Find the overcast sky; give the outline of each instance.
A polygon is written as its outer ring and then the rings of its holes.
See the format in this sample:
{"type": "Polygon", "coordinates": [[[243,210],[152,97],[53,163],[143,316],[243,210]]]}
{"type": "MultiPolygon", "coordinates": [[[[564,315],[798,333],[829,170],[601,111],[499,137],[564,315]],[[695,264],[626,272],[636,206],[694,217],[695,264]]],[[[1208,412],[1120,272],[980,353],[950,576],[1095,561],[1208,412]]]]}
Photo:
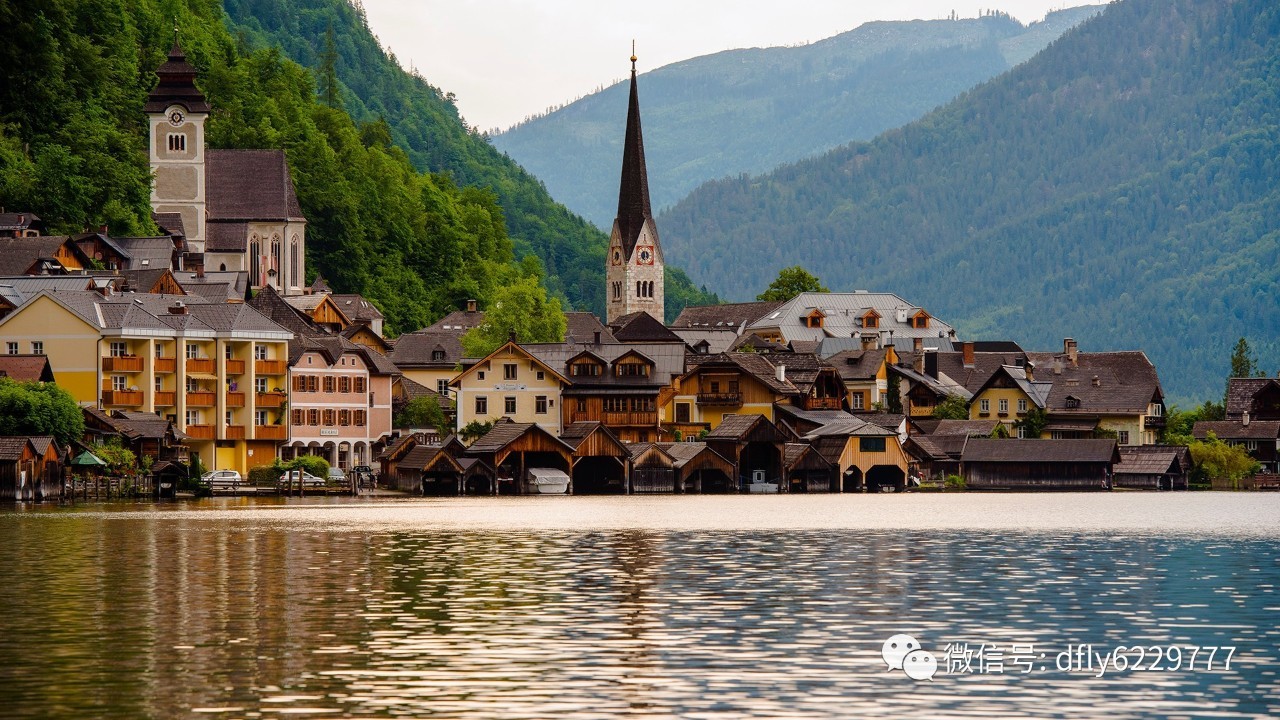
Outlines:
{"type": "Polygon", "coordinates": [[[827,38],[872,20],[946,18],[953,10],[962,17],[976,17],[981,10],[996,7],[1027,23],[1041,19],[1050,10],[1086,4],[1100,4],[1100,0],[837,0],[646,0],[628,3],[606,0],[362,0],[372,30],[406,68],[415,67],[431,84],[456,95],[457,105],[469,123],[482,129],[505,128],[531,115],[572,100],[625,77],[629,69],[630,43],[635,39],[640,73],[674,62],[727,49],[800,44],[827,38]]]}

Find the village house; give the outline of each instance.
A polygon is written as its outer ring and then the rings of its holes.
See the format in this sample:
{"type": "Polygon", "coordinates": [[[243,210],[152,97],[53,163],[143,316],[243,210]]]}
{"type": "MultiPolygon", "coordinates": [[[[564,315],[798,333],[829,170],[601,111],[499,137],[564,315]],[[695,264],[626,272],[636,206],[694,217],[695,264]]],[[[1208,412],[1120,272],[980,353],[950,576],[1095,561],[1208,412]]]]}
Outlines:
{"type": "Polygon", "coordinates": [[[967,488],[977,490],[1014,490],[1099,491],[1112,489],[1113,467],[1122,461],[1116,441],[1109,439],[1028,440],[987,439],[972,438],[966,443],[961,460],[962,474],[967,488]]]}
{"type": "Polygon", "coordinates": [[[43,234],[45,225],[41,218],[30,212],[6,212],[0,207],[0,237],[35,237],[43,234]]]}
{"type": "Polygon", "coordinates": [[[16,344],[25,353],[47,356],[60,385],[80,403],[104,409],[155,413],[174,421],[189,438],[190,447],[207,467],[243,471],[273,457],[287,433],[281,400],[287,387],[288,342],[293,334],[244,304],[207,303],[196,297],[144,294],[105,294],[94,291],[45,291],[41,291],[0,322],[0,342],[16,344]]]}
{"type": "Polygon", "coordinates": [[[856,291],[851,293],[804,292],[746,325],[745,332],[784,344],[799,340],[818,341],[828,338],[848,338],[860,341],[867,340],[866,348],[881,348],[895,344],[908,344],[918,337],[926,349],[949,352],[955,339],[955,331],[950,325],[934,317],[923,308],[915,306],[893,293],[856,291]]]}
{"type": "Polygon", "coordinates": [[[563,390],[571,383],[561,372],[512,340],[469,367],[450,381],[450,388],[457,407],[457,426],[459,430],[472,422],[486,423],[501,419],[527,424],[536,424],[556,436],[561,428],[561,401],[563,390]]]}
{"type": "Polygon", "coordinates": [[[61,496],[63,485],[63,451],[51,436],[2,436],[0,440],[0,500],[23,501],[35,501],[55,499],[61,496]]]}

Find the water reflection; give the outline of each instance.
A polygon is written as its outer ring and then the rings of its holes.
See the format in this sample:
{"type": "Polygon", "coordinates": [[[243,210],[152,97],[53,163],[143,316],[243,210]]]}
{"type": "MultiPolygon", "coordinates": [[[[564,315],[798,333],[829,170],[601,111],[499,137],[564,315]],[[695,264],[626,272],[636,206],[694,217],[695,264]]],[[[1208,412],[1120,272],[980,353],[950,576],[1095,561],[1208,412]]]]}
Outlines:
{"type": "MultiPolygon", "coordinates": [[[[1272,539],[1215,534],[1028,533],[1004,530],[763,529],[675,531],[661,528],[512,531],[391,527],[371,516],[368,529],[326,527],[329,508],[313,507],[287,522],[180,512],[67,512],[0,515],[0,534],[9,552],[0,589],[0,688],[7,717],[251,717],[279,715],[490,718],[927,716],[932,717],[1274,717],[1280,710],[1277,676],[1280,556],[1272,539]],[[1048,669],[1027,674],[945,674],[920,684],[886,670],[879,651],[885,637],[910,632],[941,658],[946,643],[1031,643],[1051,656],[1069,645],[1238,645],[1231,671],[1120,673],[1100,679],[1048,669]]],[[[626,509],[627,498],[561,506],[560,512],[626,509]]]]}

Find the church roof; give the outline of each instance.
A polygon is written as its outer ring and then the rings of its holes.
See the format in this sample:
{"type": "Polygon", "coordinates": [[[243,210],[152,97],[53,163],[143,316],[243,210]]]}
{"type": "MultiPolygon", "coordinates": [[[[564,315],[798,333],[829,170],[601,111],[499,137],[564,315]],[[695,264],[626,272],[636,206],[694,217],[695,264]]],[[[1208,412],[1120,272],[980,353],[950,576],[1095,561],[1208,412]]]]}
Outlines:
{"type": "Polygon", "coordinates": [[[626,257],[630,258],[645,222],[652,222],[652,216],[642,135],[636,75],[633,61],[619,196],[618,211],[616,221],[626,257]]]}
{"type": "Polygon", "coordinates": [[[160,81],[148,96],[144,109],[146,113],[162,113],[170,106],[176,104],[185,107],[189,113],[210,113],[210,108],[203,95],[195,85],[196,69],[187,62],[185,54],[176,42],[168,54],[167,59],[155,72],[160,81]]]}
{"type": "MultiPolygon", "coordinates": [[[[284,152],[280,150],[243,150],[211,149],[206,152],[207,204],[209,221],[280,221],[288,219],[305,220],[297,199],[284,152]]],[[[244,246],[245,241],[242,237],[239,245],[244,246]]]]}

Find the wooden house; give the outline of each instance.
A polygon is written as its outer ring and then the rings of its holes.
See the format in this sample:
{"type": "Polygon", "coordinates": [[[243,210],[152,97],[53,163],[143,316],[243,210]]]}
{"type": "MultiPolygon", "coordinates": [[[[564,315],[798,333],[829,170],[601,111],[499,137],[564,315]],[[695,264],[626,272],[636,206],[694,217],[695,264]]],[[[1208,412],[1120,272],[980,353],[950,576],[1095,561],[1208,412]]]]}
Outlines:
{"type": "Polygon", "coordinates": [[[837,492],[879,491],[900,491],[905,489],[909,462],[895,431],[856,419],[834,422],[808,434],[805,438],[838,472],[837,492]]]}
{"type": "Polygon", "coordinates": [[[704,442],[683,442],[679,443],[663,443],[659,445],[673,460],[677,492],[686,493],[735,493],[739,491],[736,468],[733,462],[715,451],[704,442]]]}
{"type": "Polygon", "coordinates": [[[630,456],[632,482],[639,492],[675,492],[678,485],[674,459],[657,443],[634,443],[627,446],[630,456]]]}
{"type": "Polygon", "coordinates": [[[735,469],[737,487],[745,489],[748,484],[778,484],[779,490],[787,487],[782,482],[784,471],[784,446],[791,439],[763,414],[725,416],[716,428],[707,435],[705,439],[708,447],[732,463],[735,469]]]}
{"type": "Polygon", "coordinates": [[[962,472],[967,488],[974,490],[1047,490],[1068,491],[1111,490],[1113,467],[1121,460],[1116,440],[1106,439],[1031,440],[1006,440],[973,438],[966,445],[962,459],[962,472]]]}
{"type": "Polygon", "coordinates": [[[608,427],[597,421],[571,423],[562,429],[560,439],[573,449],[572,468],[573,494],[649,492],[672,492],[673,488],[642,482],[637,486],[631,476],[631,452],[608,427]]]}
{"type": "Polygon", "coordinates": [[[526,494],[537,491],[531,478],[530,470],[537,468],[557,470],[572,475],[574,448],[535,423],[521,423],[499,420],[492,429],[468,448],[467,456],[483,461],[486,466],[494,470],[497,493],[505,494],[526,494]]]}
{"type": "Polygon", "coordinates": [[[1192,465],[1189,449],[1184,446],[1151,445],[1147,446],[1125,446],[1120,448],[1120,463],[1114,466],[1113,486],[1119,488],[1158,490],[1185,490],[1188,486],[1188,478],[1192,465]]]}
{"type": "Polygon", "coordinates": [[[784,466],[786,481],[789,492],[813,493],[818,492],[830,492],[835,486],[835,467],[809,443],[786,443],[784,450],[784,466]]]}
{"type": "Polygon", "coordinates": [[[27,501],[38,501],[56,499],[61,496],[63,485],[63,452],[51,436],[8,436],[0,438],[0,500],[27,501]]]}

